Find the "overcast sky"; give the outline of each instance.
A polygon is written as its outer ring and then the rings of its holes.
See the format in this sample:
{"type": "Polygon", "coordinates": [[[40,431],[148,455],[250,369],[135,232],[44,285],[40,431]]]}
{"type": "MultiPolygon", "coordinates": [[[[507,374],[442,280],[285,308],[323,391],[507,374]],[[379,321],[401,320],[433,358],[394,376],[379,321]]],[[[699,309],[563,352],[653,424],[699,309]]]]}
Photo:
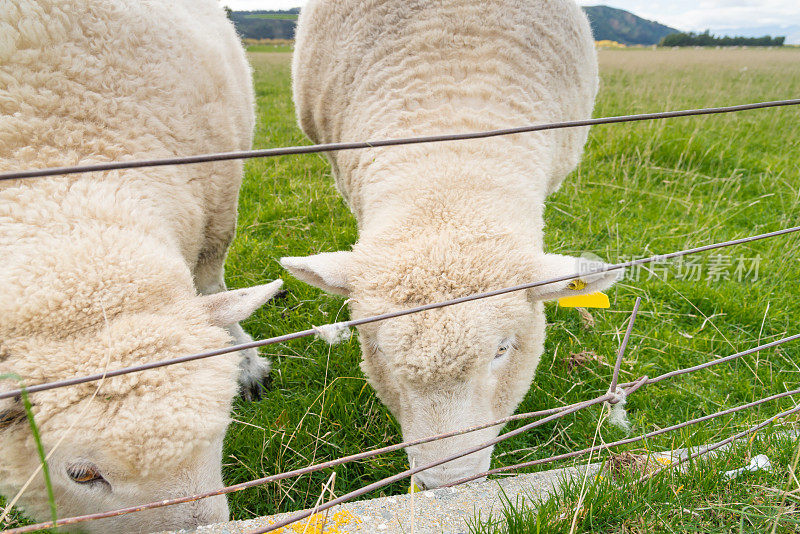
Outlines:
{"type": "MultiPolygon", "coordinates": [[[[749,28],[765,26],[789,26],[800,25],[800,0],[606,0],[594,1],[578,1],[583,5],[592,5],[603,4],[628,10],[641,17],[663,23],[681,30],[694,30],[736,28],[749,28]]],[[[305,0],[220,0],[234,10],[283,9],[302,6],[305,0]]]]}

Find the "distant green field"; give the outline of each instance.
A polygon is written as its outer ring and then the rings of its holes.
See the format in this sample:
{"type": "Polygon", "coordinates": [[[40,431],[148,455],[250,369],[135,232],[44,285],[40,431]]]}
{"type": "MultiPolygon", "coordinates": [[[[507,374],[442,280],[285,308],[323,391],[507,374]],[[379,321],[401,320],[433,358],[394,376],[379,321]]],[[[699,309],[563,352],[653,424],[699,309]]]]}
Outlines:
{"type": "Polygon", "coordinates": [[[253,19],[258,18],[264,19],[285,20],[297,20],[299,15],[295,14],[250,14],[245,17],[253,19]]]}
{"type": "Polygon", "coordinates": [[[247,51],[253,53],[265,52],[272,53],[290,53],[293,49],[293,45],[283,44],[247,44],[246,47],[247,51]]]}
{"type": "MultiPolygon", "coordinates": [[[[548,249],[573,255],[588,251],[613,261],[744,236],[797,224],[800,193],[798,110],[774,109],[730,115],[594,127],[582,165],[548,202],[546,240],[548,249]]],[[[792,236],[699,256],[700,278],[695,281],[682,270],[657,266],[621,283],[612,293],[612,309],[593,312],[594,325],[587,328],[576,311],[548,305],[548,339],[539,372],[519,411],[538,410],[594,397],[607,388],[611,364],[635,296],[643,296],[643,305],[623,367],[623,379],[657,374],[735,352],[798,331],[799,237],[792,236]],[[759,267],[758,276],[734,276],[739,264],[759,267]],[[581,350],[598,355],[575,365],[581,350]]],[[[261,403],[237,403],[225,453],[225,478],[228,484],[280,472],[401,440],[398,425],[374,395],[358,367],[360,355],[357,339],[331,348],[319,340],[299,340],[265,350],[274,361],[274,388],[261,403]]],[[[249,161],[241,197],[239,231],[228,261],[228,284],[235,288],[283,276],[289,295],[259,312],[244,325],[256,337],[266,337],[348,317],[343,300],[300,283],[283,272],[276,260],[280,257],[346,249],[356,241],[356,223],[335,190],[326,160],[316,155],[249,161]]],[[[602,87],[595,116],[732,104],[786,98],[800,95],[800,50],[625,50],[601,52],[602,87]]],[[[794,344],[644,389],[628,400],[635,433],[651,430],[797,386],[799,375],[800,348],[794,344]]],[[[259,113],[256,148],[308,143],[295,124],[290,92],[289,54],[252,54],[259,113]]],[[[587,410],[500,445],[495,452],[493,465],[507,465],[591,445],[601,410],[587,410]]],[[[313,506],[329,471],[231,495],[232,514],[237,519],[313,506]]],[[[646,443],[651,450],[716,441],[791,404],[788,400],[646,443]]],[[[405,453],[397,453],[337,468],[337,495],[405,469],[405,453]]],[[[607,442],[621,437],[623,432],[603,425],[600,437],[607,442]]],[[[384,494],[406,491],[406,482],[385,489],[384,494]]],[[[628,525],[622,517],[612,530],[628,525]]]]}

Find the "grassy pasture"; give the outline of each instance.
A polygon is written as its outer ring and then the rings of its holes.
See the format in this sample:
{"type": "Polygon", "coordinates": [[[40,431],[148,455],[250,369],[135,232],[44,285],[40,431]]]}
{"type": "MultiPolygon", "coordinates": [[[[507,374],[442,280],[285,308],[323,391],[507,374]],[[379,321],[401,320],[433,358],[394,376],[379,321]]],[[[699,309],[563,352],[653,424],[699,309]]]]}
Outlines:
{"type": "MultiPolygon", "coordinates": [[[[800,183],[797,109],[773,109],[731,115],[596,127],[592,131],[583,164],[547,203],[547,249],[572,254],[591,252],[612,262],[797,225],[800,183]]],[[[691,365],[797,332],[798,237],[791,236],[700,256],[701,278],[694,281],[676,267],[655,266],[623,281],[612,294],[612,309],[594,312],[591,327],[573,310],[549,306],[547,347],[537,377],[519,410],[532,411],[590,398],[605,390],[614,356],[635,296],[643,296],[643,305],[623,367],[623,380],[691,365]],[[758,266],[758,276],[737,276],[736,266],[758,266]]],[[[299,340],[264,351],[275,362],[274,388],[261,403],[237,403],[225,453],[225,478],[229,484],[291,469],[401,440],[398,427],[359,372],[359,345],[353,340],[332,348],[317,340],[299,340]]],[[[287,277],[276,261],[278,257],[347,249],[357,238],[355,222],[336,192],[324,157],[312,155],[249,161],[241,197],[239,231],[228,261],[228,285],[236,287],[284,276],[289,295],[258,312],[245,326],[256,337],[266,337],[348,317],[342,301],[287,277]]],[[[800,50],[604,50],[600,52],[602,85],[595,116],[731,104],[793,97],[800,93],[800,50]]],[[[629,399],[630,416],[636,432],[648,431],[795,387],[800,376],[800,348],[788,345],[730,364],[649,387],[629,399]]],[[[291,102],[288,54],[251,53],[258,101],[257,148],[307,143],[295,124],[291,102]]],[[[506,465],[584,447],[592,441],[601,411],[585,411],[498,446],[493,465],[506,465]]],[[[329,471],[231,495],[231,508],[235,519],[312,506],[329,471]]],[[[653,451],[717,440],[791,405],[788,401],[651,441],[645,445],[653,451]]],[[[336,490],[337,495],[397,472],[406,466],[405,454],[398,453],[338,468],[336,490]]],[[[620,439],[623,432],[603,425],[598,440],[620,439]]],[[[405,483],[386,488],[385,493],[405,491],[405,483]]],[[[755,441],[748,452],[763,453],[755,441]]]]}
{"type": "MultiPolygon", "coordinates": [[[[535,505],[506,499],[500,512],[490,516],[475,516],[469,523],[469,534],[568,533],[575,521],[575,532],[652,533],[698,532],[707,534],[738,532],[769,533],[775,523],[786,479],[786,466],[794,462],[795,443],[786,437],[773,434],[758,437],[752,444],[740,444],[721,456],[696,460],[688,470],[631,487],[642,471],[653,469],[624,467],[632,460],[629,456],[615,457],[598,476],[585,481],[579,477],[566,481],[557,497],[537,501],[535,505]],[[747,463],[742,461],[755,449],[768,452],[775,469],[769,471],[760,471],[729,480],[720,474],[747,463]]],[[[790,496],[776,526],[776,532],[784,533],[800,531],[796,508],[797,501],[790,496]]]]}
{"type": "MultiPolygon", "coordinates": [[[[594,253],[609,261],[628,259],[797,225],[800,196],[800,112],[796,108],[753,111],[736,114],[594,127],[582,165],[547,203],[547,250],[569,254],[594,253]]],[[[611,292],[612,309],[592,312],[591,321],[573,310],[547,305],[548,338],[537,376],[518,411],[534,411],[594,397],[606,390],[615,354],[636,295],[644,299],[622,369],[621,381],[688,366],[798,332],[799,236],[789,236],[699,256],[700,279],[687,277],[688,266],[655,266],[630,275],[611,292]],[[751,269],[738,277],[736,269],[740,264],[751,269]]],[[[261,402],[236,404],[224,451],[224,478],[230,484],[297,468],[402,440],[397,423],[379,402],[359,369],[360,352],[356,338],[334,347],[310,338],[263,349],[274,362],[273,387],[261,402]]],[[[244,326],[257,339],[347,318],[344,301],[291,279],[277,264],[278,257],[347,249],[357,238],[355,221],[334,188],[327,163],[321,155],[249,160],[240,202],[239,229],[227,263],[228,286],[234,288],[283,277],[289,294],[258,311],[244,326]]],[[[577,522],[578,531],[640,532],[663,531],[760,530],[779,502],[794,444],[766,434],[737,448],[735,454],[701,464],[685,476],[667,479],[632,498],[605,479],[591,482],[577,522]],[[774,471],[723,484],[714,473],[746,464],[746,455],[769,454],[774,471]],[[676,502],[692,514],[675,512],[676,502]]],[[[742,103],[796,97],[800,94],[800,50],[601,50],[602,86],[594,115],[601,116],[742,103]]],[[[796,387],[800,378],[800,346],[792,344],[639,390],[627,403],[635,434],[646,432],[796,387]]],[[[295,124],[289,76],[290,53],[251,51],[258,105],[256,149],[308,143],[295,124]]],[[[499,445],[492,466],[508,465],[586,447],[595,441],[623,438],[622,431],[599,423],[600,408],[581,412],[499,445]]],[[[330,470],[230,495],[232,518],[238,519],[313,506],[330,470]]],[[[632,450],[659,450],[716,441],[793,405],[786,400],[633,446],[632,450]]],[[[581,488],[570,487],[563,498],[542,504],[535,527],[536,512],[509,507],[509,532],[568,532],[581,488]]],[[[396,473],[408,466],[404,452],[337,467],[336,495],[396,473]]],[[[504,523],[476,519],[475,532],[505,531],[504,523]]],[[[779,531],[797,531],[794,512],[787,512],[779,531]]],[[[407,482],[385,488],[384,495],[406,491],[407,482]]]]}
{"type": "Polygon", "coordinates": [[[293,41],[281,39],[246,39],[245,44],[246,50],[251,53],[291,53],[293,49],[293,41]]]}

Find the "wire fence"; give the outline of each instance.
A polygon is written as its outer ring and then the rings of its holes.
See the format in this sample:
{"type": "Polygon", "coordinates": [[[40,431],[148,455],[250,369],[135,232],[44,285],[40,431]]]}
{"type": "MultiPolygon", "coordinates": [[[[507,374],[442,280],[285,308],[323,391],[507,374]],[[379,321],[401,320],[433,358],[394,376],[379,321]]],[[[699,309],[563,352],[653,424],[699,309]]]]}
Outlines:
{"type": "Polygon", "coordinates": [[[800,99],[787,99],[721,107],[693,109],[607,117],[534,125],[467,133],[448,134],[357,142],[345,142],[218,153],[152,159],[97,163],[40,169],[12,171],[0,173],[0,181],[81,173],[149,167],[192,164],[221,161],[294,155],[428,143],[470,140],[549,130],[619,123],[704,115],[729,113],[768,108],[800,105],[800,99]]]}
{"type": "MultiPolygon", "coordinates": [[[[416,466],[370,484],[253,532],[263,533],[275,530],[429,469],[485,449],[541,426],[593,406],[619,403],[643,387],[685,374],[699,371],[797,340],[800,333],[694,366],[669,372],[653,378],[644,375],[633,381],[617,384],[621,365],[642,299],[637,298],[624,337],[617,354],[608,390],[603,394],[588,400],[557,408],[514,415],[484,424],[388,446],[229,486],[212,491],[143,504],[138,506],[67,518],[9,529],[1,532],[18,534],[165,507],[230,493],[295,477],[392,452],[407,447],[444,439],[519,420],[537,419],[516,429],[426,465],[416,466]]],[[[800,99],[793,99],[725,107],[623,116],[557,123],[465,134],[456,134],[356,143],[344,143],[201,155],[188,157],[118,162],[0,173],[0,181],[98,171],[262,157],[482,138],[553,129],[731,112],[800,104],[800,99]]],[[[150,363],[79,377],[32,385],[0,392],[0,399],[19,397],[23,392],[34,393],[221,355],[240,350],[274,344],[319,334],[322,327],[338,330],[500,295],[592,275],[790,234],[800,231],[799,226],[605,266],[567,275],[353,320],[340,322],[252,342],[150,363]]],[[[462,484],[477,479],[575,457],[643,440],[791,396],[800,394],[800,389],[795,389],[644,434],[555,456],[497,468],[455,481],[450,486],[462,484]]],[[[697,451],[639,479],[641,481],[758,431],[773,422],[800,412],[800,405],[773,416],[720,442],[697,451]]]]}
{"type": "MultiPolygon", "coordinates": [[[[617,355],[608,391],[604,394],[589,400],[547,410],[514,415],[476,426],[380,448],[286,472],[264,477],[212,491],[125,508],[10,529],[2,532],[15,533],[32,532],[39,529],[68,525],[185,503],[255,487],[392,452],[407,447],[444,439],[519,420],[542,418],[471,448],[434,462],[413,468],[383,479],[274,524],[259,532],[267,532],[306,518],[309,516],[421,472],[479,451],[533,429],[589,407],[605,403],[614,404],[634,393],[642,387],[685,374],[699,371],[800,339],[800,334],[793,335],[687,368],[675,370],[652,378],[643,376],[633,381],[617,384],[620,368],[639,308],[641,299],[637,298],[626,332],[617,355]]],[[[453,482],[450,486],[466,483],[484,477],[575,457],[639,441],[800,393],[800,389],[773,395],[763,399],[637,436],[564,454],[495,469],[453,482]]],[[[698,252],[800,231],[800,226],[745,238],[628,262],[622,265],[698,252]]],[[[405,314],[451,305],[521,289],[571,279],[579,275],[538,282],[428,305],[395,313],[405,314]]],[[[783,418],[798,412],[799,407],[774,416],[762,423],[730,438],[730,441],[756,431],[775,419],[783,418]]],[[[238,348],[258,346],[272,340],[295,339],[298,334],[314,335],[316,329],[309,330],[254,342],[238,348]]],[[[61,381],[25,388],[30,392],[74,385],[61,381]]],[[[106,376],[141,371],[152,367],[123,369],[107,373],[106,376]]],[[[394,313],[362,319],[369,322],[393,318],[394,313]]],[[[158,366],[175,364],[186,359],[157,362],[158,366]]],[[[230,346],[223,352],[216,351],[203,357],[239,350],[230,346]]],[[[352,320],[333,325],[351,325],[352,320]]],[[[612,271],[613,265],[597,272],[612,271]]],[[[82,377],[78,383],[89,381],[89,377],[82,377]]],[[[5,397],[14,392],[6,392],[5,397]]]]}
{"type": "MultiPolygon", "coordinates": [[[[320,331],[326,328],[335,331],[445,307],[501,295],[574,279],[613,271],[644,264],[665,261],[679,257],[752,242],[793,233],[800,231],[800,225],[762,234],[722,242],[595,268],[590,268],[583,271],[548,279],[466,296],[363,318],[317,326],[304,330],[256,341],[245,343],[160,361],[51,382],[25,386],[26,392],[31,393],[75,385],[191,361],[222,355],[241,350],[275,344],[310,336],[319,335],[320,331]]],[[[19,396],[22,392],[22,388],[0,392],[0,400],[19,396]]]]}
{"type": "MultiPolygon", "coordinates": [[[[681,375],[698,371],[799,339],[800,334],[790,336],[695,366],[670,372],[653,378],[643,376],[636,380],[615,386],[614,376],[618,376],[627,343],[638,311],[640,299],[637,300],[615,362],[614,371],[607,393],[586,401],[562,407],[512,416],[469,428],[385,447],[250,481],[203,493],[94,514],[61,519],[56,522],[47,522],[6,530],[7,533],[21,533],[123,515],[140,511],[174,505],[225,494],[298,476],[395,451],[402,448],[448,438],[517,420],[541,417],[542,418],[469,449],[464,450],[435,462],[410,469],[383,479],[274,524],[259,532],[267,532],[306,518],[313,514],[343,503],[423,471],[484,449],[538,427],[589,407],[605,403],[613,404],[633,394],[641,387],[681,375]]],[[[800,394],[800,389],[795,389],[637,436],[555,456],[498,468],[455,481],[447,486],[455,486],[488,476],[571,458],[643,440],[791,396],[800,394]]],[[[800,411],[800,406],[772,416],[763,422],[668,466],[672,467],[718,448],[734,440],[751,434],[777,419],[784,418],[800,411]]]]}

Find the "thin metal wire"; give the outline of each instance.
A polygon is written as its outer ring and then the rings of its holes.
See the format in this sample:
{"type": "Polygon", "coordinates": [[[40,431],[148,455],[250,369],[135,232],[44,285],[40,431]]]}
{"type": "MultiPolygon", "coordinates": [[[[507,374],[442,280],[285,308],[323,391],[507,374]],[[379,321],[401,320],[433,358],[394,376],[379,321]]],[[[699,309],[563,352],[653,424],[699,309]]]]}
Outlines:
{"type": "MultiPolygon", "coordinates": [[[[796,334],[791,336],[742,351],[737,353],[688,368],[672,371],[653,378],[648,378],[645,385],[653,384],[672,377],[704,369],[724,363],[740,357],[758,352],[781,345],[800,338],[800,334],[796,334]]],[[[629,382],[620,385],[626,387],[633,383],[629,382]]]]}
{"type": "MultiPolygon", "coordinates": [[[[395,475],[383,479],[338,497],[319,506],[318,511],[322,511],[370,492],[421,472],[490,447],[500,442],[547,423],[583,409],[612,400],[613,395],[605,394],[594,399],[581,403],[577,406],[554,415],[549,416],[487,441],[475,447],[461,451],[446,458],[404,471],[395,475]]],[[[253,531],[248,534],[262,534],[272,531],[308,517],[313,514],[313,510],[307,510],[281,520],[262,529],[253,531]]]]}
{"type": "MultiPolygon", "coordinates": [[[[20,534],[42,529],[128,514],[140,511],[194,501],[209,497],[230,493],[292,477],[306,474],[346,463],[379,455],[406,447],[443,439],[493,426],[525,417],[533,417],[549,414],[547,418],[536,421],[511,432],[499,436],[492,441],[503,441],[542,424],[565,416],[587,407],[614,399],[615,395],[607,393],[599,397],[560,408],[520,414],[482,425],[364,452],[311,466],[234,485],[214,491],[183,497],[164,500],[116,510],[61,519],[54,524],[50,522],[20,527],[1,532],[9,534],[20,534]]],[[[480,445],[478,448],[449,457],[435,463],[404,472],[408,476],[469,454],[486,447],[480,445]]],[[[635,381],[617,386],[624,389],[627,397],[649,382],[648,376],[643,376],[635,381]]],[[[781,344],[796,339],[796,335],[732,355],[738,357],[781,344]]],[[[577,451],[566,456],[562,455],[549,459],[543,459],[511,467],[520,468],[574,456],[583,452],[577,451]]],[[[746,405],[743,409],[800,392],[794,391],[775,395],[746,405]]],[[[696,422],[700,422],[739,410],[734,408],[716,415],[700,417],[696,422]]],[[[657,435],[670,430],[663,429],[647,435],[657,435]]],[[[713,362],[730,361],[733,357],[727,357],[713,362]]],[[[491,471],[477,476],[471,479],[495,473],[491,471]]],[[[694,366],[695,371],[706,367],[694,366]]],[[[622,440],[619,444],[629,443],[629,440],[622,440]]],[[[386,485],[398,480],[393,478],[386,485]]],[[[627,438],[635,441],[639,438],[627,438]]],[[[307,515],[296,519],[308,517],[307,515]]]]}
{"type": "Polygon", "coordinates": [[[624,337],[618,351],[608,392],[612,394],[616,391],[619,374],[623,357],[625,353],[636,317],[638,313],[641,301],[641,297],[637,297],[635,301],[634,305],[624,337]]]}
{"type": "Polygon", "coordinates": [[[216,153],[189,156],[101,163],[6,172],[0,174],[0,181],[18,179],[124,169],[173,165],[193,164],[207,162],[304,154],[416,144],[477,139],[548,130],[680,117],[727,113],[800,104],[800,99],[781,100],[721,107],[684,110],[617,116],[517,127],[470,133],[433,135],[427,136],[359,142],[346,142],[243,151],[216,153]]]}
{"type": "Polygon", "coordinates": [[[671,469],[689,461],[726,445],[736,440],[758,431],[768,425],[775,421],[796,413],[800,412],[800,404],[793,408],[775,415],[758,424],[754,425],[743,431],[733,435],[726,439],[695,452],[668,465],[658,469],[637,479],[634,483],[640,483],[659,474],[665,470],[671,469]]]}
{"type": "MultiPolygon", "coordinates": [[[[323,326],[334,328],[348,328],[407,315],[533,288],[596,274],[622,269],[633,266],[660,261],[664,261],[678,257],[756,241],[800,231],[800,226],[780,230],[679,251],[615,264],[540,281],[523,284],[424,305],[359,319],[340,322],[323,326]]],[[[207,358],[246,349],[279,343],[314,335],[319,327],[265,339],[161,361],[137,365],[101,373],[27,386],[27,392],[31,393],[90,382],[102,379],[104,376],[109,378],[131,373],[207,358]]],[[[0,400],[21,395],[22,388],[0,392],[0,400]]]]}
{"type": "MultiPolygon", "coordinates": [[[[60,519],[54,523],[52,521],[0,531],[4,534],[18,534],[123,515],[140,511],[190,502],[214,496],[226,494],[300,475],[306,474],[353,461],[367,458],[402,448],[462,434],[497,425],[497,421],[487,424],[458,431],[368,451],[295,470],[241,483],[217,490],[184,497],[162,500],[126,508],[60,519]]],[[[494,439],[501,441],[526,430],[531,424],[537,426],[573,413],[589,406],[605,402],[614,396],[606,394],[589,401],[584,401],[560,408],[546,418],[530,424],[517,430],[515,434],[507,433],[494,439]]],[[[452,457],[447,458],[433,465],[429,464],[415,469],[413,474],[440,464],[474,452],[481,449],[477,448],[452,457]]],[[[553,409],[540,412],[531,412],[535,414],[553,412],[553,409]]],[[[481,448],[492,446],[484,444],[481,448]]],[[[382,485],[391,484],[393,480],[382,485]]],[[[326,507],[319,510],[324,511],[326,507]]]]}
{"type": "Polygon", "coordinates": [[[637,442],[699,423],[705,422],[716,418],[752,408],[771,401],[794,395],[800,395],[800,388],[786,392],[777,394],[755,401],[677,424],[640,435],[571,452],[545,458],[497,468],[459,479],[445,486],[450,487],[462,484],[488,476],[527,468],[584,455],[589,453],[637,442]]]}
{"type": "MultiPolygon", "coordinates": [[[[310,146],[209,154],[184,157],[117,162],[0,173],[0,181],[7,180],[131,168],[200,163],[204,162],[357,149],[483,138],[546,130],[697,115],[714,114],[800,104],[800,99],[794,99],[732,106],[601,118],[462,134],[452,134],[356,143],[334,143],[310,146]]],[[[427,465],[413,468],[330,501],[319,507],[321,511],[422,471],[479,451],[533,428],[588,407],[613,400],[620,367],[640,302],[638,298],[616,361],[609,393],[592,400],[534,414],[551,413],[547,417],[488,441],[479,446],[427,465]]],[[[609,266],[605,268],[507,288],[362,319],[343,322],[336,325],[345,328],[540,286],[570,279],[734,245],[798,231],[800,226],[784,230],[609,266]]],[[[18,533],[128,513],[222,494],[280,479],[387,452],[418,443],[444,438],[440,436],[394,445],[294,471],[228,487],[219,491],[118,510],[3,531],[18,533]]],[[[93,375],[31,386],[24,389],[29,393],[73,385],[155,368],[291,340],[316,334],[316,328],[268,339],[93,375]]],[[[631,393],[642,386],[681,374],[708,367],[798,338],[799,334],[794,336],[715,361],[650,379],[643,377],[636,381],[621,385],[631,393]]],[[[796,393],[800,390],[795,390],[733,409],[616,443],[630,442],[668,431],[796,393]]],[[[798,406],[676,463],[672,467],[762,428],[774,420],[800,411],[798,406]]],[[[301,513],[256,532],[268,532],[309,516],[314,511],[301,513]]],[[[485,425],[451,433],[457,435],[532,415],[520,414],[485,425]]],[[[0,399],[19,396],[23,389],[0,392],[0,399]]],[[[577,451],[564,456],[570,457],[583,453],[577,451]]]]}
{"type": "MultiPolygon", "coordinates": [[[[643,386],[644,386],[648,377],[644,375],[636,381],[632,383],[632,385],[624,387],[626,395],[630,395],[635,392],[643,386]]],[[[619,388],[621,386],[616,386],[619,388]]]]}
{"type": "MultiPolygon", "coordinates": [[[[304,511],[263,528],[252,531],[247,534],[264,534],[308,517],[316,511],[322,511],[394,482],[415,474],[420,471],[431,468],[456,458],[481,450],[477,448],[459,454],[447,459],[429,464],[420,468],[410,469],[359,489],[332,500],[320,506],[314,510],[304,511]]],[[[640,482],[657,474],[664,470],[678,465],[723,446],[735,440],[757,431],[778,419],[784,418],[800,411],[800,404],[794,408],[772,416],[763,422],[689,456],[639,479],[635,483],[640,482]]],[[[587,401],[586,407],[597,404],[597,400],[611,396],[607,394],[592,401],[587,401]]],[[[533,427],[546,422],[551,418],[546,418],[526,426],[533,427]]],[[[769,397],[770,400],[791,395],[787,392],[769,397]]],[[[718,417],[725,414],[721,412],[713,417],[705,416],[709,418],[718,417]]],[[[799,394],[800,390],[795,390],[790,394],[799,394]]],[[[683,422],[680,426],[687,426],[689,422],[683,422]]],[[[609,445],[599,446],[603,448],[609,445]]],[[[550,416],[554,418],[559,416],[550,416]]]]}
{"type": "MultiPolygon", "coordinates": [[[[452,432],[444,433],[421,439],[402,443],[337,459],[300,469],[258,479],[213,491],[189,496],[159,501],[132,507],[104,512],[66,518],[40,528],[51,528],[57,526],[117,516],[149,509],[193,501],[213,496],[225,494],[255,486],[295,476],[306,474],[352,461],[371,457],[405,447],[421,444],[487,428],[525,417],[535,417],[546,415],[561,417],[560,413],[573,409],[577,410],[586,404],[586,400],[578,403],[558,408],[509,416],[489,423],[475,426],[452,432]]],[[[629,322],[629,327],[635,319],[641,298],[637,300],[629,322]]],[[[30,525],[9,532],[25,532],[39,525],[30,525]]],[[[625,349],[618,351],[617,360],[620,363],[625,349]]],[[[640,384],[630,388],[631,392],[639,388],[640,384]]],[[[506,439],[511,436],[503,435],[502,439],[506,439]]],[[[610,392],[606,396],[614,398],[610,392]]]]}
{"type": "MultiPolygon", "coordinates": [[[[418,445],[465,434],[517,420],[556,414],[582,404],[578,402],[562,407],[513,415],[484,424],[474,426],[455,431],[404,442],[347,456],[298,469],[252,480],[212,491],[181,497],[152,502],[137,506],[124,508],[106,512],[73,517],[75,523],[79,522],[118,516],[145,510],[185,503],[235,492],[261,485],[311,473],[351,462],[366,459],[398,450],[406,447],[418,445]]],[[[37,528],[49,528],[70,523],[61,523],[54,525],[46,523],[50,526],[41,526],[37,528]]],[[[1,532],[28,532],[28,530],[0,531],[1,532]]]]}

